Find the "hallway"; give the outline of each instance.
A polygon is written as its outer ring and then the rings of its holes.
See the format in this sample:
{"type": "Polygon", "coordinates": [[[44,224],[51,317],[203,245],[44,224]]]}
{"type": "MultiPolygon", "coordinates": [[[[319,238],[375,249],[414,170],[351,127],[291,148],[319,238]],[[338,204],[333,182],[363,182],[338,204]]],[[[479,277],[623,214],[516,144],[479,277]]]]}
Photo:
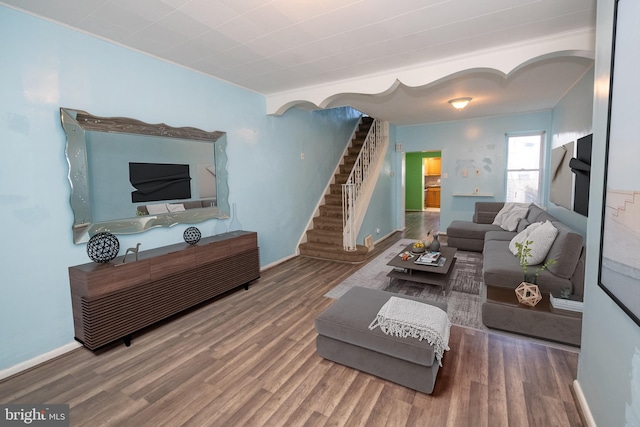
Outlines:
{"type": "MultiPolygon", "coordinates": [[[[427,236],[429,232],[434,230],[439,231],[440,229],[440,212],[420,211],[405,211],[405,229],[402,235],[404,238],[428,240],[427,236]]],[[[442,239],[439,240],[443,243],[442,239]]]]}

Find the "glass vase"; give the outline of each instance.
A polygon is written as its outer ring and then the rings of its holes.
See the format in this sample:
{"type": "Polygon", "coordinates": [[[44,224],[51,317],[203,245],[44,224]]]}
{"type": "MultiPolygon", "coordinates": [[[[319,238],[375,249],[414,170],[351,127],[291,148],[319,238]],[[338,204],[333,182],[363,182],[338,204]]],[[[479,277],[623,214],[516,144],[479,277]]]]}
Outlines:
{"type": "Polygon", "coordinates": [[[227,222],[228,224],[228,220],[224,219],[218,219],[217,218],[215,227],[214,232],[215,235],[223,234],[227,232],[228,227],[227,222]]]}
{"type": "Polygon", "coordinates": [[[238,231],[243,229],[238,217],[236,203],[232,203],[232,217],[231,221],[229,225],[228,232],[237,231],[238,231]]]}

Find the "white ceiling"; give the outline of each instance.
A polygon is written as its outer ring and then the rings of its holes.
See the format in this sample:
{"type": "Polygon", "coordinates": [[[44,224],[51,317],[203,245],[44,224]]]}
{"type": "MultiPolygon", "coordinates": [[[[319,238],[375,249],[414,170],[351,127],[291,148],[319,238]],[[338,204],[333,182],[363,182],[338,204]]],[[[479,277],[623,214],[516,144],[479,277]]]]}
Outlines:
{"type": "MultiPolygon", "coordinates": [[[[387,73],[419,64],[445,62],[449,59],[556,35],[595,28],[595,0],[45,0],[5,0],[0,3],[34,14],[250,89],[266,96],[387,73]]],[[[376,95],[337,93],[326,106],[349,104],[371,115],[399,124],[433,122],[553,108],[557,102],[593,64],[593,59],[567,54],[522,67],[507,77],[490,70],[474,70],[416,88],[395,84],[395,90],[376,95]],[[447,106],[445,101],[457,96],[470,96],[474,99],[466,111],[458,112],[447,106]]]]}

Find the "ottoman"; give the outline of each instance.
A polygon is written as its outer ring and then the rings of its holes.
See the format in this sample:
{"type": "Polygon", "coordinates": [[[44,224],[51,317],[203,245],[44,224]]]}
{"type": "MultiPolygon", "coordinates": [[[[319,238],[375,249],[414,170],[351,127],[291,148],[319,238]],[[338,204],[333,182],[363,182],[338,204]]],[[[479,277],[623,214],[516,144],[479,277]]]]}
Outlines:
{"type": "Polygon", "coordinates": [[[323,312],[315,320],[315,327],[318,334],[316,341],[316,351],[321,357],[359,370],[421,392],[429,394],[433,391],[439,367],[433,347],[425,340],[421,341],[415,338],[404,338],[386,334],[378,328],[370,330],[369,326],[381,308],[392,296],[405,298],[436,306],[447,312],[447,304],[361,287],[353,287],[323,312]]]}

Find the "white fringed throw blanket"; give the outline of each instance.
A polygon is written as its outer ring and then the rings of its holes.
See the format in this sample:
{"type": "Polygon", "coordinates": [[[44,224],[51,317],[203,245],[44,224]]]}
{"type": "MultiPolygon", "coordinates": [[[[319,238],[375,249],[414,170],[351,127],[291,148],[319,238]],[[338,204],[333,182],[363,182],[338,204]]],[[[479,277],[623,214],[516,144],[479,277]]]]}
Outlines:
{"type": "Polygon", "coordinates": [[[446,312],[439,308],[434,306],[403,298],[391,297],[382,307],[368,328],[372,330],[379,326],[382,331],[386,334],[405,338],[410,337],[417,338],[421,341],[425,339],[433,346],[437,361],[442,366],[441,361],[444,351],[449,350],[448,344],[450,331],[450,322],[446,312]]]}

